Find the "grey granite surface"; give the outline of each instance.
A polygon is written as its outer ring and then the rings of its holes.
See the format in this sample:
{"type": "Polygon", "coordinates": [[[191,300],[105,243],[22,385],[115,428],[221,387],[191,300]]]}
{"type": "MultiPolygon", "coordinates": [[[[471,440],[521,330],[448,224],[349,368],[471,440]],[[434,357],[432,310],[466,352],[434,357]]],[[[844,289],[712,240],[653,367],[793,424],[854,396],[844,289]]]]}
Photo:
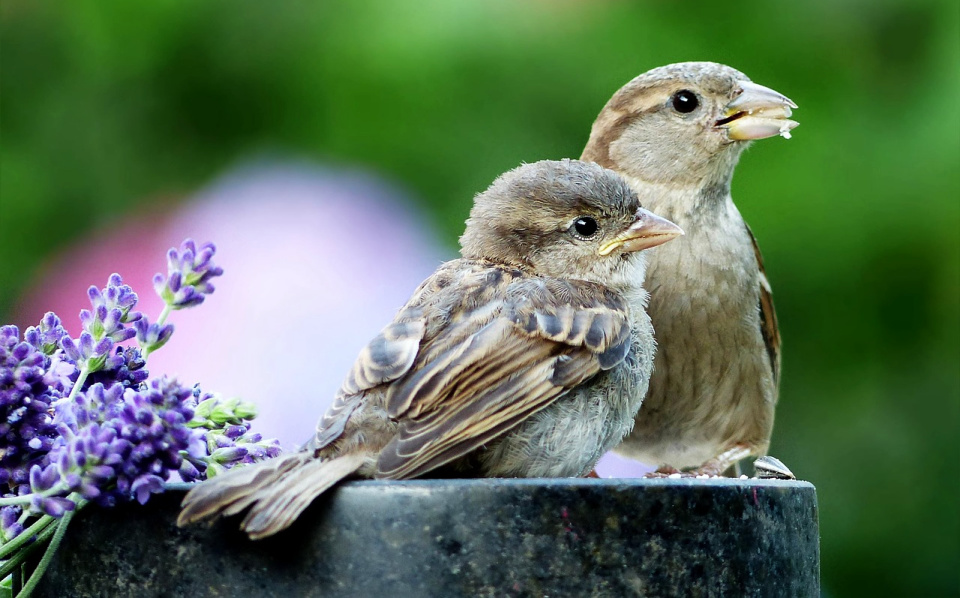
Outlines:
{"type": "Polygon", "coordinates": [[[148,505],[126,505],[113,509],[87,508],[76,517],[36,596],[53,597],[90,596],[360,597],[589,596],[819,596],[818,516],[815,489],[810,483],[778,480],[566,479],[558,480],[424,480],[400,482],[359,481],[347,483],[315,502],[289,531],[255,543],[238,531],[239,517],[179,530],[175,520],[184,485],[176,485],[167,494],[152,497],[148,505]]]}

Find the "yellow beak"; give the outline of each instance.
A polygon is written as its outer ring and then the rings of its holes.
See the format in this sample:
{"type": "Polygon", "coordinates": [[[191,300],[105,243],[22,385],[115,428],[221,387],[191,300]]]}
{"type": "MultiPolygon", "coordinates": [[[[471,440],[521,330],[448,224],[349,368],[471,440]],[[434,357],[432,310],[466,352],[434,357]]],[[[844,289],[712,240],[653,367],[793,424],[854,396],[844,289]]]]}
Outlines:
{"type": "Polygon", "coordinates": [[[623,252],[631,252],[651,248],[667,242],[676,237],[684,234],[683,230],[676,224],[640,207],[636,213],[636,217],[633,223],[625,230],[612,240],[604,244],[598,251],[599,255],[605,256],[619,249],[623,252]]]}
{"type": "Polygon", "coordinates": [[[789,139],[791,130],[800,124],[789,119],[797,105],[787,97],[769,88],[747,81],[739,81],[740,94],[725,107],[724,117],[717,121],[716,126],[725,129],[730,140],[739,141],[760,139],[779,135],[789,139]]]}

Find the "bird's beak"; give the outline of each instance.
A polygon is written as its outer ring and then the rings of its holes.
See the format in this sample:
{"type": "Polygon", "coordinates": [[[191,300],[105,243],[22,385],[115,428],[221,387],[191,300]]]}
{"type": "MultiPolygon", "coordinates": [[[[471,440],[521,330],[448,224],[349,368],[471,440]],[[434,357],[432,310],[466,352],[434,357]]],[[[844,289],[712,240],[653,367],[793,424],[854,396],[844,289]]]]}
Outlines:
{"type": "Polygon", "coordinates": [[[800,123],[788,119],[797,105],[787,97],[769,88],[747,81],[739,81],[740,94],[726,105],[723,117],[716,122],[715,127],[726,129],[729,140],[737,141],[761,139],[778,135],[789,139],[791,130],[800,123]]]}
{"type": "Polygon", "coordinates": [[[598,251],[599,255],[606,256],[619,248],[624,252],[632,252],[650,248],[660,245],[676,237],[684,234],[683,230],[674,223],[640,207],[636,213],[636,218],[632,224],[614,239],[604,244],[598,251]]]}

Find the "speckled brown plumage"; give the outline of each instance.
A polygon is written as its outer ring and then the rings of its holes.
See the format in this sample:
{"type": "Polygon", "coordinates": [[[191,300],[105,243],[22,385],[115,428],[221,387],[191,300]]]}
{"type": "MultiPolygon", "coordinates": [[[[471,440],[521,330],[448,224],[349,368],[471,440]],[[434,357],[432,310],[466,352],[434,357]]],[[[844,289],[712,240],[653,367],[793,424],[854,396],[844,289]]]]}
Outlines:
{"type": "Polygon", "coordinates": [[[574,161],[527,164],[504,175],[477,198],[461,242],[463,258],[446,263],[424,282],[386,328],[362,350],[310,443],[302,451],[218,476],[194,488],[185,499],[179,522],[183,524],[223,514],[248,513],[240,526],[253,538],[265,537],[289,526],[317,495],[349,476],[402,479],[420,476],[442,467],[483,476],[581,476],[628,432],[645,391],[652,363],[654,345],[642,287],[645,263],[640,251],[681,234],[676,226],[641,209],[636,195],[621,177],[596,165],[574,161]]]}

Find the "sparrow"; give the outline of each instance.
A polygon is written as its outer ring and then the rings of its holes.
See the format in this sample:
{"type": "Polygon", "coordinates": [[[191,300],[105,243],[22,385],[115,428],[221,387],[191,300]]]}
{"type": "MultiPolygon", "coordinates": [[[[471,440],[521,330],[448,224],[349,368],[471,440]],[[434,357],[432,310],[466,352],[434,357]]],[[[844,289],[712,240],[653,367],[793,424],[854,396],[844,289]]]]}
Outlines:
{"type": "Polygon", "coordinates": [[[494,477],[569,477],[583,475],[630,430],[649,381],[655,346],[642,285],[646,263],[642,252],[683,234],[678,226],[641,208],[637,195],[620,176],[595,164],[568,160],[528,163],[504,174],[476,198],[461,241],[461,258],[443,264],[419,286],[391,322],[360,353],[311,440],[299,451],[221,474],[192,488],[183,501],[178,525],[248,511],[240,526],[254,540],[287,528],[316,497],[346,478],[410,479],[429,474],[494,477]]]}
{"type": "Polygon", "coordinates": [[[692,468],[689,475],[718,475],[747,457],[765,455],[770,443],[780,375],[780,337],[769,284],[756,240],[731,198],[731,181],[738,159],[751,141],[778,135],[788,138],[798,123],[789,119],[796,104],[782,94],[752,82],[746,75],[728,66],[707,62],[687,62],[655,68],[631,80],[614,94],[597,117],[581,158],[619,172],[644,199],[646,208],[680,225],[687,234],[679,241],[649,252],[646,283],[650,296],[648,312],[655,326],[659,347],[649,389],[632,432],[614,452],[658,466],[664,474],[692,468]]]}

